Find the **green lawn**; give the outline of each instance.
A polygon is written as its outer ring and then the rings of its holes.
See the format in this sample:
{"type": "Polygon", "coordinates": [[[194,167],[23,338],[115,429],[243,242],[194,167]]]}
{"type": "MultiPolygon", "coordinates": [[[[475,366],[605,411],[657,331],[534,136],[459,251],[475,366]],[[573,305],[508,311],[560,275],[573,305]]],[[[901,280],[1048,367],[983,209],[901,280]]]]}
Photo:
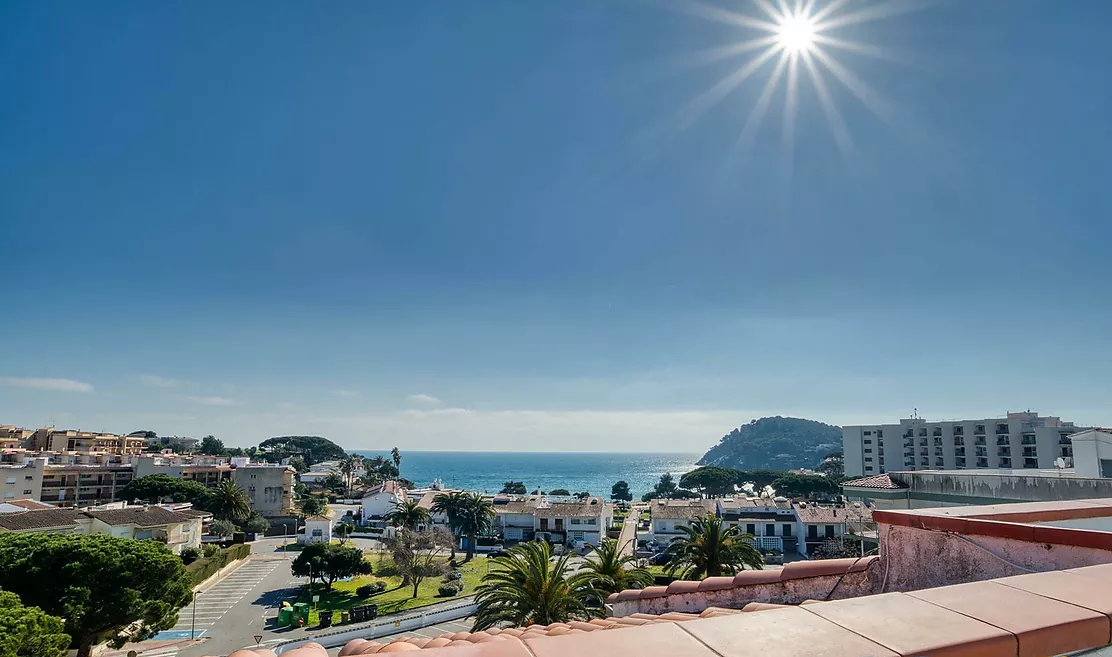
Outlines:
{"type": "MultiPolygon", "coordinates": [[[[311,614],[309,625],[316,625],[318,621],[318,610],[337,612],[347,610],[354,606],[377,603],[380,616],[456,599],[473,594],[487,569],[487,558],[477,557],[470,562],[460,565],[459,570],[463,576],[464,589],[455,597],[440,597],[438,591],[442,582],[440,577],[427,578],[420,585],[417,598],[413,598],[412,586],[401,587],[402,578],[393,574],[393,562],[387,555],[374,555],[367,558],[374,571],[373,575],[357,577],[350,581],[334,583],[331,591],[326,591],[323,583],[315,584],[313,592],[321,597],[311,614]],[[378,581],[386,582],[387,589],[382,593],[363,598],[356,597],[355,591],[358,587],[378,581]]],[[[308,602],[311,598],[308,590],[304,588],[300,600],[308,602]]],[[[333,618],[334,624],[341,621],[337,613],[333,618]]]]}

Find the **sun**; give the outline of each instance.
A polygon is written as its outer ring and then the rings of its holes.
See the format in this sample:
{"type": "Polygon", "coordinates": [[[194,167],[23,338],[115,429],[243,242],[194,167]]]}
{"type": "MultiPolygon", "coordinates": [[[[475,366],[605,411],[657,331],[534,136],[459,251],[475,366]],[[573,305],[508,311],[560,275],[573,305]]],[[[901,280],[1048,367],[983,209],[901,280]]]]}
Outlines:
{"type": "Polygon", "coordinates": [[[814,22],[809,18],[801,14],[783,16],[777,27],[777,41],[788,53],[797,53],[812,50],[816,30],[814,22]]]}

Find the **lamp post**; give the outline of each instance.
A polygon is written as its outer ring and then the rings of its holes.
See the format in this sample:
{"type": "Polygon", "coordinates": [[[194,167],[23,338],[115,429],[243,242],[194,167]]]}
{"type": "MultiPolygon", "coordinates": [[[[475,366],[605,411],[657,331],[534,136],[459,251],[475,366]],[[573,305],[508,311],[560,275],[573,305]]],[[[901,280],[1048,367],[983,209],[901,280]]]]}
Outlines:
{"type": "Polygon", "coordinates": [[[193,605],[192,614],[192,618],[190,634],[190,638],[191,640],[195,639],[196,611],[197,600],[198,592],[194,590],[193,594],[192,607],[193,605]]]}

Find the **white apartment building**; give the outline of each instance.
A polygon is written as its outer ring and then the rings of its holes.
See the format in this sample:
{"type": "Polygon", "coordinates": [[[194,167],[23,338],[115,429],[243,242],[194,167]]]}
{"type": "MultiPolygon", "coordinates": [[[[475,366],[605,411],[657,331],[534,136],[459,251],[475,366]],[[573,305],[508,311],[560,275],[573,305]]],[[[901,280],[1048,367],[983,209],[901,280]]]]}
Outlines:
{"type": "Polygon", "coordinates": [[[920,418],[901,419],[899,423],[843,427],[843,447],[845,474],[850,477],[875,475],[891,471],[923,470],[1055,468],[1057,458],[1063,458],[1067,467],[1073,466],[1073,448],[1069,436],[1079,430],[1072,422],[1064,422],[1058,417],[1043,417],[1032,411],[1009,413],[1005,417],[974,420],[930,421],[920,418]]]}

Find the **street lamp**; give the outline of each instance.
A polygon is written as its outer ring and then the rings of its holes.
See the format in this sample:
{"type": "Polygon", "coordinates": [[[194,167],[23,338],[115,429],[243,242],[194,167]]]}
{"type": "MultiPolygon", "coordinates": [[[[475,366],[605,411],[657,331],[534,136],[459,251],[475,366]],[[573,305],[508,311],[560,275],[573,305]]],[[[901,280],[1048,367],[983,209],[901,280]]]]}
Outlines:
{"type": "Polygon", "coordinates": [[[192,641],[195,637],[196,614],[197,599],[199,592],[195,591],[194,590],[192,603],[193,607],[192,612],[192,620],[190,634],[190,638],[192,641]]]}

